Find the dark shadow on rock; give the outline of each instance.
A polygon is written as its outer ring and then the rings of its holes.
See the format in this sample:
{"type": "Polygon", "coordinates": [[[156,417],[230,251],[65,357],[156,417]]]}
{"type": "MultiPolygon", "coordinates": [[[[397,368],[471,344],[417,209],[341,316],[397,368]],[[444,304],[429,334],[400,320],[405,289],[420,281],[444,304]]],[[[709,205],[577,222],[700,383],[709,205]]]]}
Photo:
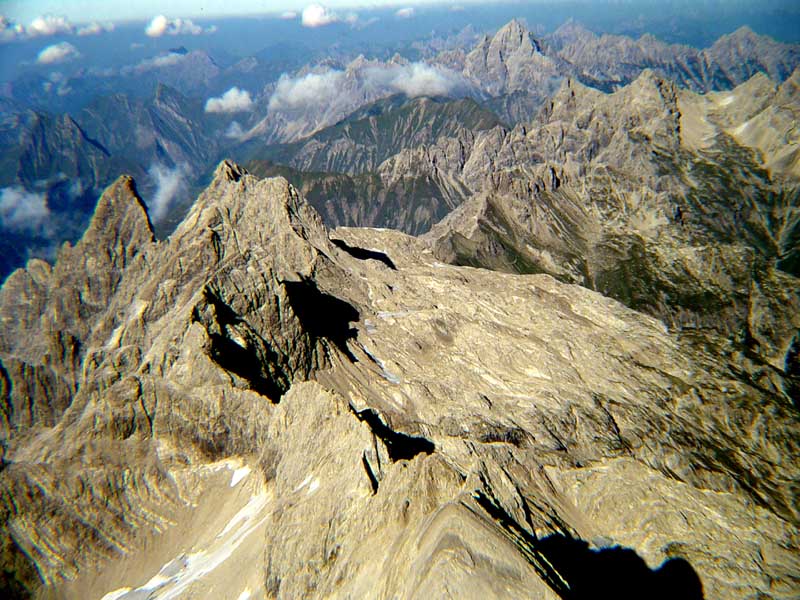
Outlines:
{"type": "Polygon", "coordinates": [[[353,257],[360,260],[377,260],[393,270],[397,270],[396,266],[387,254],[381,252],[348,245],[345,241],[338,239],[330,239],[333,244],[353,257]]]}
{"type": "Polygon", "coordinates": [[[390,458],[393,462],[400,460],[409,460],[420,454],[431,454],[435,449],[434,443],[424,437],[412,436],[392,430],[383,420],[376,410],[369,408],[359,411],[351,407],[352,411],[360,421],[365,422],[373,433],[384,442],[390,458]]]}
{"type": "Polygon", "coordinates": [[[800,331],[794,337],[790,346],[785,355],[784,370],[787,380],[788,393],[795,407],[800,411],[800,331]]]}
{"type": "Polygon", "coordinates": [[[274,349],[254,331],[217,295],[211,289],[205,289],[204,298],[208,306],[213,308],[213,312],[204,317],[200,306],[196,307],[193,313],[193,321],[203,324],[206,328],[211,343],[208,349],[209,357],[222,368],[245,380],[251,389],[276,403],[289,388],[291,384],[292,375],[286,363],[274,349]],[[245,348],[228,336],[227,331],[229,326],[237,326],[246,331],[248,341],[245,348]]]}
{"type": "Polygon", "coordinates": [[[289,383],[267,376],[264,369],[265,361],[257,354],[250,350],[241,347],[234,341],[222,335],[216,334],[209,334],[211,345],[209,355],[220,367],[237,375],[248,382],[252,390],[268,398],[273,402],[277,402],[288,389],[289,383]]]}
{"type": "Polygon", "coordinates": [[[11,600],[27,600],[34,597],[36,591],[42,583],[34,563],[16,543],[7,531],[1,531],[0,536],[0,598],[11,600]]]}
{"type": "Polygon", "coordinates": [[[701,581],[689,562],[681,558],[668,559],[657,569],[651,570],[644,561],[634,550],[617,546],[593,551],[586,541],[555,534],[539,540],[536,544],[536,549],[555,569],[569,587],[559,595],[566,600],[612,598],[622,600],[631,599],[674,600],[702,600],[704,596],[701,581]]]}
{"type": "Polygon", "coordinates": [[[282,281],[291,306],[305,331],[317,339],[324,338],[332,343],[353,362],[358,361],[347,346],[347,340],[356,338],[357,330],[350,327],[350,323],[359,321],[360,316],[357,310],[351,304],[336,297],[321,291],[313,280],[305,280],[298,282],[282,281]]]}
{"type": "Polygon", "coordinates": [[[644,561],[634,550],[618,546],[593,550],[586,541],[555,533],[539,540],[524,528],[496,501],[483,492],[474,493],[475,500],[508,534],[542,579],[564,600],[645,600],[702,600],[704,596],[701,580],[689,562],[682,558],[670,558],[657,569],[651,570],[644,561]]]}

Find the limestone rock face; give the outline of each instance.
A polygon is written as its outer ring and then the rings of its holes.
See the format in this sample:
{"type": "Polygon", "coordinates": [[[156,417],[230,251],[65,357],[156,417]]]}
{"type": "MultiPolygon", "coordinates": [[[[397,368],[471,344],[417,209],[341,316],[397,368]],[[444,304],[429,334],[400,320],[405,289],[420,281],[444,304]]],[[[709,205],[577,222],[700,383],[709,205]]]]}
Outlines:
{"type": "MultiPolygon", "coordinates": [[[[511,272],[541,272],[600,291],[675,328],[709,328],[732,340],[735,345],[787,375],[793,372],[800,300],[796,240],[798,184],[792,169],[797,146],[787,128],[797,109],[794,76],[777,88],[761,75],[732,91],[702,96],[683,91],[647,70],[633,84],[609,95],[568,80],[531,126],[488,132],[474,140],[453,176],[480,193],[450,214],[427,235],[441,260],[511,272]]],[[[784,382],[782,389],[791,390],[795,384],[784,382]]]]}
{"type": "Polygon", "coordinates": [[[791,598],[799,585],[797,486],[799,428],[796,407],[710,331],[678,336],[658,321],[597,293],[541,274],[521,275],[442,264],[424,241],[397,232],[366,229],[326,230],[317,214],[284,178],[260,180],[227,161],[170,239],[156,243],[129,179],[108,190],[89,233],[74,249],[65,249],[51,271],[36,261],[12,277],[0,296],[4,330],[1,360],[22,365],[2,381],[6,413],[4,469],[0,472],[3,538],[4,591],[39,592],[68,598],[207,597],[223,598],[366,597],[575,597],[590,592],[625,597],[791,598]],[[15,394],[41,364],[66,381],[59,396],[40,389],[33,419],[16,421],[15,394]],[[79,341],[67,361],[57,362],[40,339],[65,329],[79,341]],[[61,299],[90,296],[89,310],[61,299]]]}
{"type": "Polygon", "coordinates": [[[768,37],[758,35],[748,27],[743,26],[730,34],[723,36],[704,52],[707,62],[718,64],[733,83],[742,83],[760,72],[765,73],[774,81],[783,81],[796,69],[800,60],[800,49],[795,45],[780,43],[768,37]]]}
{"type": "Polygon", "coordinates": [[[466,56],[464,71],[465,75],[479,82],[488,93],[494,96],[525,90],[540,88],[541,84],[547,83],[549,79],[560,79],[561,75],[557,62],[543,54],[539,44],[517,20],[512,20],[491,38],[486,37],[475,49],[466,56]]]}
{"type": "Polygon", "coordinates": [[[569,21],[544,39],[550,54],[558,57],[574,68],[572,75],[587,83],[608,91],[635,80],[644,69],[651,69],[682,87],[695,92],[727,90],[744,83],[759,73],[764,73],[777,83],[785,80],[800,63],[800,50],[796,45],[777,42],[767,36],[760,36],[745,26],[720,38],[710,47],[702,50],[679,44],[668,44],[647,33],[636,40],[626,36],[605,34],[597,35],[574,21],[569,21]]]}
{"type": "Polygon", "coordinates": [[[102,314],[117,291],[125,271],[139,260],[139,255],[154,241],[151,223],[131,177],[120,177],[103,195],[88,229],[80,242],[74,248],[67,244],[61,249],[54,268],[40,260],[30,261],[27,270],[17,270],[0,290],[0,338],[1,368],[8,385],[4,405],[2,429],[6,437],[12,428],[18,432],[35,425],[54,425],[68,406],[80,381],[82,360],[85,356],[85,346],[102,314]]]}

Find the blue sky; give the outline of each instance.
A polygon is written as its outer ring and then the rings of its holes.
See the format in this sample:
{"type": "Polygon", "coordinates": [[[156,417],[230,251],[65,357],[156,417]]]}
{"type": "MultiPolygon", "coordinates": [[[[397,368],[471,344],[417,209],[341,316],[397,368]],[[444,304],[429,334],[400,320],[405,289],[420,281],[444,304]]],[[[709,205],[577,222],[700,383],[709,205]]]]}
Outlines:
{"type": "Polygon", "coordinates": [[[47,0],[0,0],[0,13],[22,24],[27,24],[39,15],[49,14],[66,17],[71,21],[77,23],[101,20],[144,20],[160,14],[170,17],[189,17],[194,18],[290,11],[300,11],[308,5],[316,2],[331,8],[383,7],[388,6],[400,7],[430,4],[469,4],[471,0],[325,0],[228,0],[77,0],[70,1],[47,0]]]}

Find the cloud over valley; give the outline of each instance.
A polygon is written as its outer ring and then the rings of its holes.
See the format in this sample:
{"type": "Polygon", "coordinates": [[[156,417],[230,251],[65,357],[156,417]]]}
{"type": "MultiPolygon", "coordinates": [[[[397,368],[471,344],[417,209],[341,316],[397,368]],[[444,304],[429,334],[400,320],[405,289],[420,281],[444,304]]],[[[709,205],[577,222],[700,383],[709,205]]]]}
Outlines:
{"type": "Polygon", "coordinates": [[[155,186],[155,190],[151,200],[147,202],[149,214],[154,222],[159,222],[163,220],[180,195],[187,193],[190,170],[187,165],[180,164],[171,168],[159,163],[153,163],[148,170],[148,174],[155,186]]]}
{"type": "Polygon", "coordinates": [[[0,221],[4,227],[15,230],[23,230],[34,231],[44,224],[50,213],[45,192],[30,192],[19,186],[12,186],[0,189],[0,221]]]}
{"type": "Polygon", "coordinates": [[[461,75],[448,69],[419,62],[404,64],[374,62],[357,67],[348,67],[347,71],[332,69],[319,73],[310,73],[294,77],[286,75],[281,77],[269,101],[269,110],[274,111],[287,111],[326,106],[358,105],[380,97],[401,93],[410,97],[425,96],[444,96],[461,93],[467,89],[467,84],[461,75]]]}
{"type": "Polygon", "coordinates": [[[65,62],[81,56],[78,50],[71,44],[67,42],[61,42],[46,47],[39,52],[36,62],[40,64],[55,64],[65,62]]]}
{"type": "Polygon", "coordinates": [[[237,87],[232,87],[220,97],[213,97],[208,99],[205,105],[205,111],[209,113],[229,113],[249,111],[252,110],[253,102],[249,92],[245,90],[242,90],[237,87]]]}

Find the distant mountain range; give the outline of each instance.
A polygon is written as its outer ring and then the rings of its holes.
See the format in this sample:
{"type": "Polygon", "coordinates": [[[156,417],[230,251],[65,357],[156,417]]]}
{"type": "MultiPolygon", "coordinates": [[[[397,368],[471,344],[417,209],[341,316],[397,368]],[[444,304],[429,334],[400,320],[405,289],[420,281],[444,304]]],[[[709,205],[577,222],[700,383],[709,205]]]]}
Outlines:
{"type": "MultiPolygon", "coordinates": [[[[1,275],[35,255],[52,257],[59,242],[76,238],[86,225],[100,191],[121,173],[133,173],[154,213],[158,232],[169,232],[222,156],[292,168],[294,181],[319,182],[369,174],[382,209],[353,208],[370,203],[361,192],[343,193],[341,207],[321,211],[332,223],[390,225],[415,233],[423,232],[465,198],[471,186],[469,169],[457,179],[410,163],[423,161],[420,151],[448,162],[473,144],[475,133],[530,123],[566,78],[607,92],[634,81],[644,69],[693,91],[726,90],[764,72],[777,83],[787,78],[800,62],[800,49],[742,29],[722,38],[706,50],[666,44],[648,35],[635,39],[609,35],[599,36],[571,21],[550,35],[534,36],[517,20],[470,46],[471,34],[428,49],[425,65],[396,56],[387,62],[360,57],[343,65],[334,59],[320,65],[307,65],[278,81],[282,69],[290,68],[303,53],[276,51],[221,67],[204,51],[178,49],[112,77],[86,75],[74,81],[19,81],[0,105],[0,131],[6,151],[0,165],[0,186],[16,199],[46,197],[47,227],[21,227],[5,218],[1,275]],[[257,91],[248,110],[237,113],[209,113],[203,109],[208,94],[218,93],[230,84],[257,91]],[[47,113],[24,106],[45,102],[47,85],[64,90],[64,101],[79,108],[63,114],[47,113]],[[320,86],[299,104],[276,101],[286,90],[299,94],[297,86],[320,86]],[[392,206],[416,206],[416,216],[400,215],[392,206]]],[[[342,190],[363,188],[347,183],[342,190]]]]}

